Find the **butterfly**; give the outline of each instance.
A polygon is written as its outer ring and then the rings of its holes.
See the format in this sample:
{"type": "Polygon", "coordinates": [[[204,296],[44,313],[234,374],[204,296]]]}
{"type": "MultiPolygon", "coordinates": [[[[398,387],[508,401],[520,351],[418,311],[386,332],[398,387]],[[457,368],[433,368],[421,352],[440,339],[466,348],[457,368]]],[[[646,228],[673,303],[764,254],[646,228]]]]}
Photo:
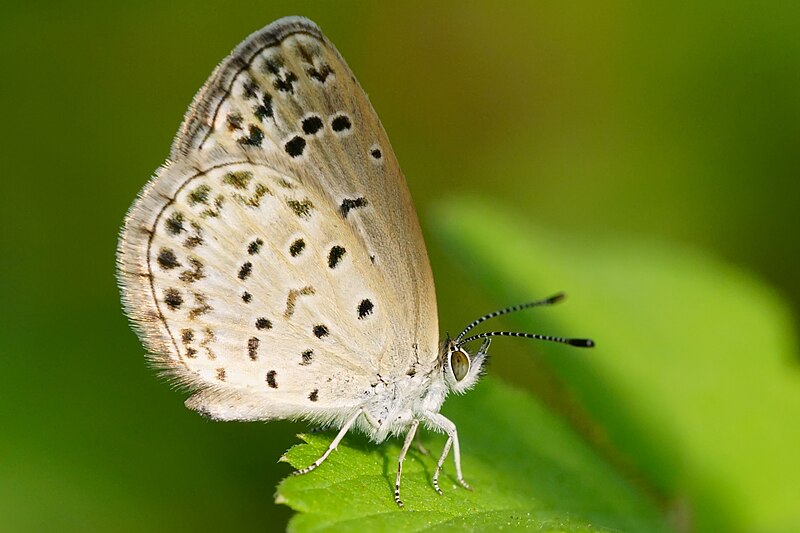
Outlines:
{"type": "Polygon", "coordinates": [[[457,479],[465,487],[456,425],[439,412],[447,394],[466,392],[480,377],[492,336],[508,335],[549,340],[590,347],[589,339],[565,339],[517,332],[490,332],[467,336],[473,327],[498,315],[559,301],[562,295],[493,312],[473,322],[457,337],[439,342],[434,283],[425,244],[407,185],[380,121],[344,59],[311,20],[288,16],[273,23],[245,39],[214,71],[194,99],[173,142],[168,160],[161,166],[130,208],[121,232],[117,254],[118,276],[124,308],[155,366],[192,392],[185,405],[214,421],[302,419],[322,427],[339,429],[326,453],[298,474],[308,473],[323,462],[351,429],[358,429],[378,444],[395,435],[406,436],[397,467],[394,499],[401,508],[400,485],[403,461],[421,423],[448,435],[432,480],[439,494],[438,476],[452,446],[457,479]],[[465,345],[482,339],[479,349],[471,354],[465,345]]]}

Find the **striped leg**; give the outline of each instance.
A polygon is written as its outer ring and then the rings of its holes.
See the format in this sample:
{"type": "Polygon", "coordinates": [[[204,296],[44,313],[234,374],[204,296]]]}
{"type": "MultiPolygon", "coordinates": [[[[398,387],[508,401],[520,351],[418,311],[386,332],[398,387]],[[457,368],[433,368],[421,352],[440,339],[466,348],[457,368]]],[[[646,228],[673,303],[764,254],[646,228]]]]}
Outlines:
{"type": "Polygon", "coordinates": [[[358,417],[363,413],[360,409],[354,416],[345,423],[341,429],[322,456],[309,466],[294,472],[293,475],[300,475],[308,473],[316,468],[325,461],[332,451],[336,449],[343,438],[358,417]]]}
{"type": "Polygon", "coordinates": [[[414,420],[406,436],[398,461],[398,467],[396,476],[395,491],[394,495],[395,501],[400,508],[405,507],[400,497],[400,487],[403,463],[406,455],[413,441],[419,424],[419,420],[414,420]]]}
{"type": "Polygon", "coordinates": [[[431,412],[425,414],[426,419],[433,425],[441,429],[448,435],[448,439],[438,462],[436,470],[433,477],[433,484],[436,491],[440,494],[442,493],[438,485],[438,477],[444,462],[450,450],[451,444],[453,448],[457,480],[466,490],[473,490],[468,483],[464,480],[461,467],[460,446],[455,424],[444,416],[438,413],[431,412]]]}
{"type": "Polygon", "coordinates": [[[442,495],[442,492],[439,486],[438,481],[439,476],[444,462],[448,454],[453,441],[453,437],[448,437],[448,438],[441,454],[435,471],[433,476],[432,483],[435,489],[438,494],[442,495]]]}

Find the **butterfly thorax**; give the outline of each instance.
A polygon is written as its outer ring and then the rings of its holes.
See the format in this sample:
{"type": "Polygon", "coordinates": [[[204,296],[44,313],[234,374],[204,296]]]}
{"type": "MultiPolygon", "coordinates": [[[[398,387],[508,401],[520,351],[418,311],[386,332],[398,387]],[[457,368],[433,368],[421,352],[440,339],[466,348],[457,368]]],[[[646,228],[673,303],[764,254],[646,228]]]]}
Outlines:
{"type": "Polygon", "coordinates": [[[447,388],[440,368],[435,368],[426,375],[417,374],[413,376],[403,375],[393,379],[379,376],[376,382],[371,385],[370,393],[362,407],[365,414],[358,422],[358,428],[372,440],[379,443],[391,436],[403,434],[414,420],[424,418],[422,413],[439,412],[447,394],[447,388]]]}

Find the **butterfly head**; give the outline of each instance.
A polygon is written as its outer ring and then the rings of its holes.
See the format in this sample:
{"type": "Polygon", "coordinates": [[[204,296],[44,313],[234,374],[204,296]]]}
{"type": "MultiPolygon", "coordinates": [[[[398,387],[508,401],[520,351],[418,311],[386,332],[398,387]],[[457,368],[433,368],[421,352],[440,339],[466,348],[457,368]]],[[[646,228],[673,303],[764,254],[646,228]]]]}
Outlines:
{"type": "Polygon", "coordinates": [[[473,387],[482,373],[483,368],[488,358],[487,351],[492,339],[485,339],[476,353],[471,354],[458,342],[452,339],[448,335],[443,345],[442,354],[442,364],[445,382],[451,391],[461,394],[473,387]]]}
{"type": "Polygon", "coordinates": [[[489,319],[502,315],[535,307],[552,305],[561,301],[565,298],[564,293],[558,293],[546,299],[522,304],[492,312],[477,319],[467,326],[458,336],[452,340],[448,334],[443,344],[441,355],[442,370],[444,374],[444,380],[450,390],[457,393],[464,393],[473,386],[482,373],[483,368],[488,358],[488,350],[492,337],[500,336],[515,337],[551,341],[578,347],[591,348],[596,344],[590,339],[576,339],[521,332],[497,331],[486,332],[470,336],[466,336],[474,327],[489,319]],[[476,340],[482,340],[482,344],[475,354],[471,355],[464,346],[476,340]]]}

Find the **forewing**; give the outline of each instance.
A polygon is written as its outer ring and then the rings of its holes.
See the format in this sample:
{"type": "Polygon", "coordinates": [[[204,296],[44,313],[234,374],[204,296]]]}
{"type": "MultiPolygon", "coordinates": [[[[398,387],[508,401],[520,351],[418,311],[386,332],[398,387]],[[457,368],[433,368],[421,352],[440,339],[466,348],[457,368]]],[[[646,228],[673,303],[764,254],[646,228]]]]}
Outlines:
{"type": "Polygon", "coordinates": [[[303,168],[299,176],[305,186],[335,207],[365,245],[375,265],[371,274],[380,285],[377,305],[391,308],[393,333],[376,371],[388,374],[407,370],[410,361],[428,369],[437,358],[438,327],[434,286],[427,253],[408,188],[382,126],[369,101],[342,57],[311,20],[288,16],[249,36],[220,64],[195,99],[173,144],[173,158],[221,146],[229,149],[240,147],[263,153],[274,168],[303,168]]]}

